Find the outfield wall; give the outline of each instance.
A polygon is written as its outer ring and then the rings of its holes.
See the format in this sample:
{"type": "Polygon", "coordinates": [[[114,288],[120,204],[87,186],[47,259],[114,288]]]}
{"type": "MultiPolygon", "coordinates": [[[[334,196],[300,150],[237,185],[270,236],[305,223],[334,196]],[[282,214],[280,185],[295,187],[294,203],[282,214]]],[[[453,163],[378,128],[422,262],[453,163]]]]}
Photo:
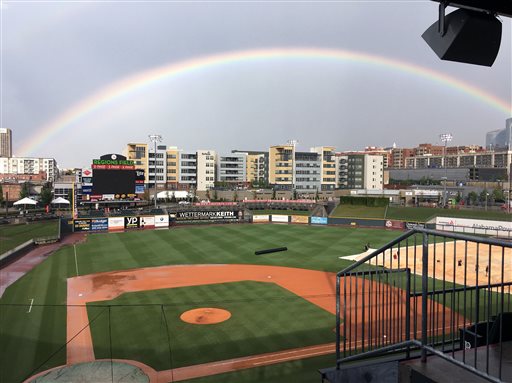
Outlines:
{"type": "Polygon", "coordinates": [[[512,237],[512,222],[502,221],[483,220],[447,217],[437,217],[435,221],[435,226],[437,230],[477,234],[490,235],[509,238],[512,237]]]}

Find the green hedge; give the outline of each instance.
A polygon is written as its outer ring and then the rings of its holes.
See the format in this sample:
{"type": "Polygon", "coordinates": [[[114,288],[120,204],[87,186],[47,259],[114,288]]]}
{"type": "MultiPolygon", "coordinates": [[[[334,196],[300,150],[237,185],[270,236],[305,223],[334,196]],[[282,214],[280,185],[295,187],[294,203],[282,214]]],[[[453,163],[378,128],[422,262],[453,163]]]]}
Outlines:
{"type": "Polygon", "coordinates": [[[389,203],[389,199],[384,197],[360,197],[344,196],[340,196],[340,203],[344,205],[353,205],[373,207],[386,207],[389,203]]]}

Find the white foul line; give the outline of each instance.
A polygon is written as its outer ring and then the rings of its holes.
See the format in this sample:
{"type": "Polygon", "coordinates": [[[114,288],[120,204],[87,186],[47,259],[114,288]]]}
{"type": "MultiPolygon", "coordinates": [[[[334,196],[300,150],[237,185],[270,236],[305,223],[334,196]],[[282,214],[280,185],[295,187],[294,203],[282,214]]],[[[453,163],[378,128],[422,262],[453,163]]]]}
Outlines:
{"type": "Polygon", "coordinates": [[[30,306],[27,312],[28,313],[32,312],[31,311],[34,300],[34,298],[32,298],[31,301],[30,306]]]}
{"type": "Polygon", "coordinates": [[[79,273],[78,270],[77,255],[76,250],[76,246],[75,244],[73,245],[74,249],[75,264],[76,268],[76,274],[78,277],[79,273]]]}

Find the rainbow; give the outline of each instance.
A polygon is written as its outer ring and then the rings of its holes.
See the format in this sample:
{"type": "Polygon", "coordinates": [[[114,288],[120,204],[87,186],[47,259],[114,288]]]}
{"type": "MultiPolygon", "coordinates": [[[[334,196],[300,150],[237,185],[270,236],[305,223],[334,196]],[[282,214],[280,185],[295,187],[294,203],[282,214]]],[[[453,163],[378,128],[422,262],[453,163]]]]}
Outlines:
{"type": "Polygon", "coordinates": [[[218,54],[173,63],[141,72],[112,83],[86,98],[75,104],[59,116],[42,127],[24,144],[20,151],[21,156],[32,155],[38,149],[59,133],[90,114],[125,95],[155,84],[166,79],[228,64],[233,64],[281,59],[306,59],[329,60],[375,65],[388,69],[407,73],[424,78],[448,87],[474,98],[500,111],[507,117],[512,113],[512,105],[485,91],[472,85],[437,71],[407,62],[371,54],[335,49],[307,48],[273,48],[238,51],[218,54]]]}

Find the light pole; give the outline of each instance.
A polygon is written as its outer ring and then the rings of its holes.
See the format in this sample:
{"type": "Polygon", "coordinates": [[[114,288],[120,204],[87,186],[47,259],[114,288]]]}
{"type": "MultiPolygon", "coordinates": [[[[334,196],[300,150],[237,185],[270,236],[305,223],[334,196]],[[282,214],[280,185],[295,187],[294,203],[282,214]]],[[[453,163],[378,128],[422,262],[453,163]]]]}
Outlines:
{"type": "MultiPolygon", "coordinates": [[[[154,204],[155,210],[157,207],[157,142],[161,142],[162,140],[162,135],[153,134],[148,136],[151,142],[153,142],[154,146],[154,204]]],[[[149,158],[149,152],[148,154],[148,160],[149,158]]]]}
{"type": "Polygon", "coordinates": [[[446,155],[447,147],[447,143],[451,141],[453,137],[451,133],[444,133],[439,135],[441,141],[444,142],[443,157],[443,163],[445,171],[444,189],[443,194],[443,207],[447,206],[446,205],[446,185],[448,177],[447,176],[446,155]]]}

